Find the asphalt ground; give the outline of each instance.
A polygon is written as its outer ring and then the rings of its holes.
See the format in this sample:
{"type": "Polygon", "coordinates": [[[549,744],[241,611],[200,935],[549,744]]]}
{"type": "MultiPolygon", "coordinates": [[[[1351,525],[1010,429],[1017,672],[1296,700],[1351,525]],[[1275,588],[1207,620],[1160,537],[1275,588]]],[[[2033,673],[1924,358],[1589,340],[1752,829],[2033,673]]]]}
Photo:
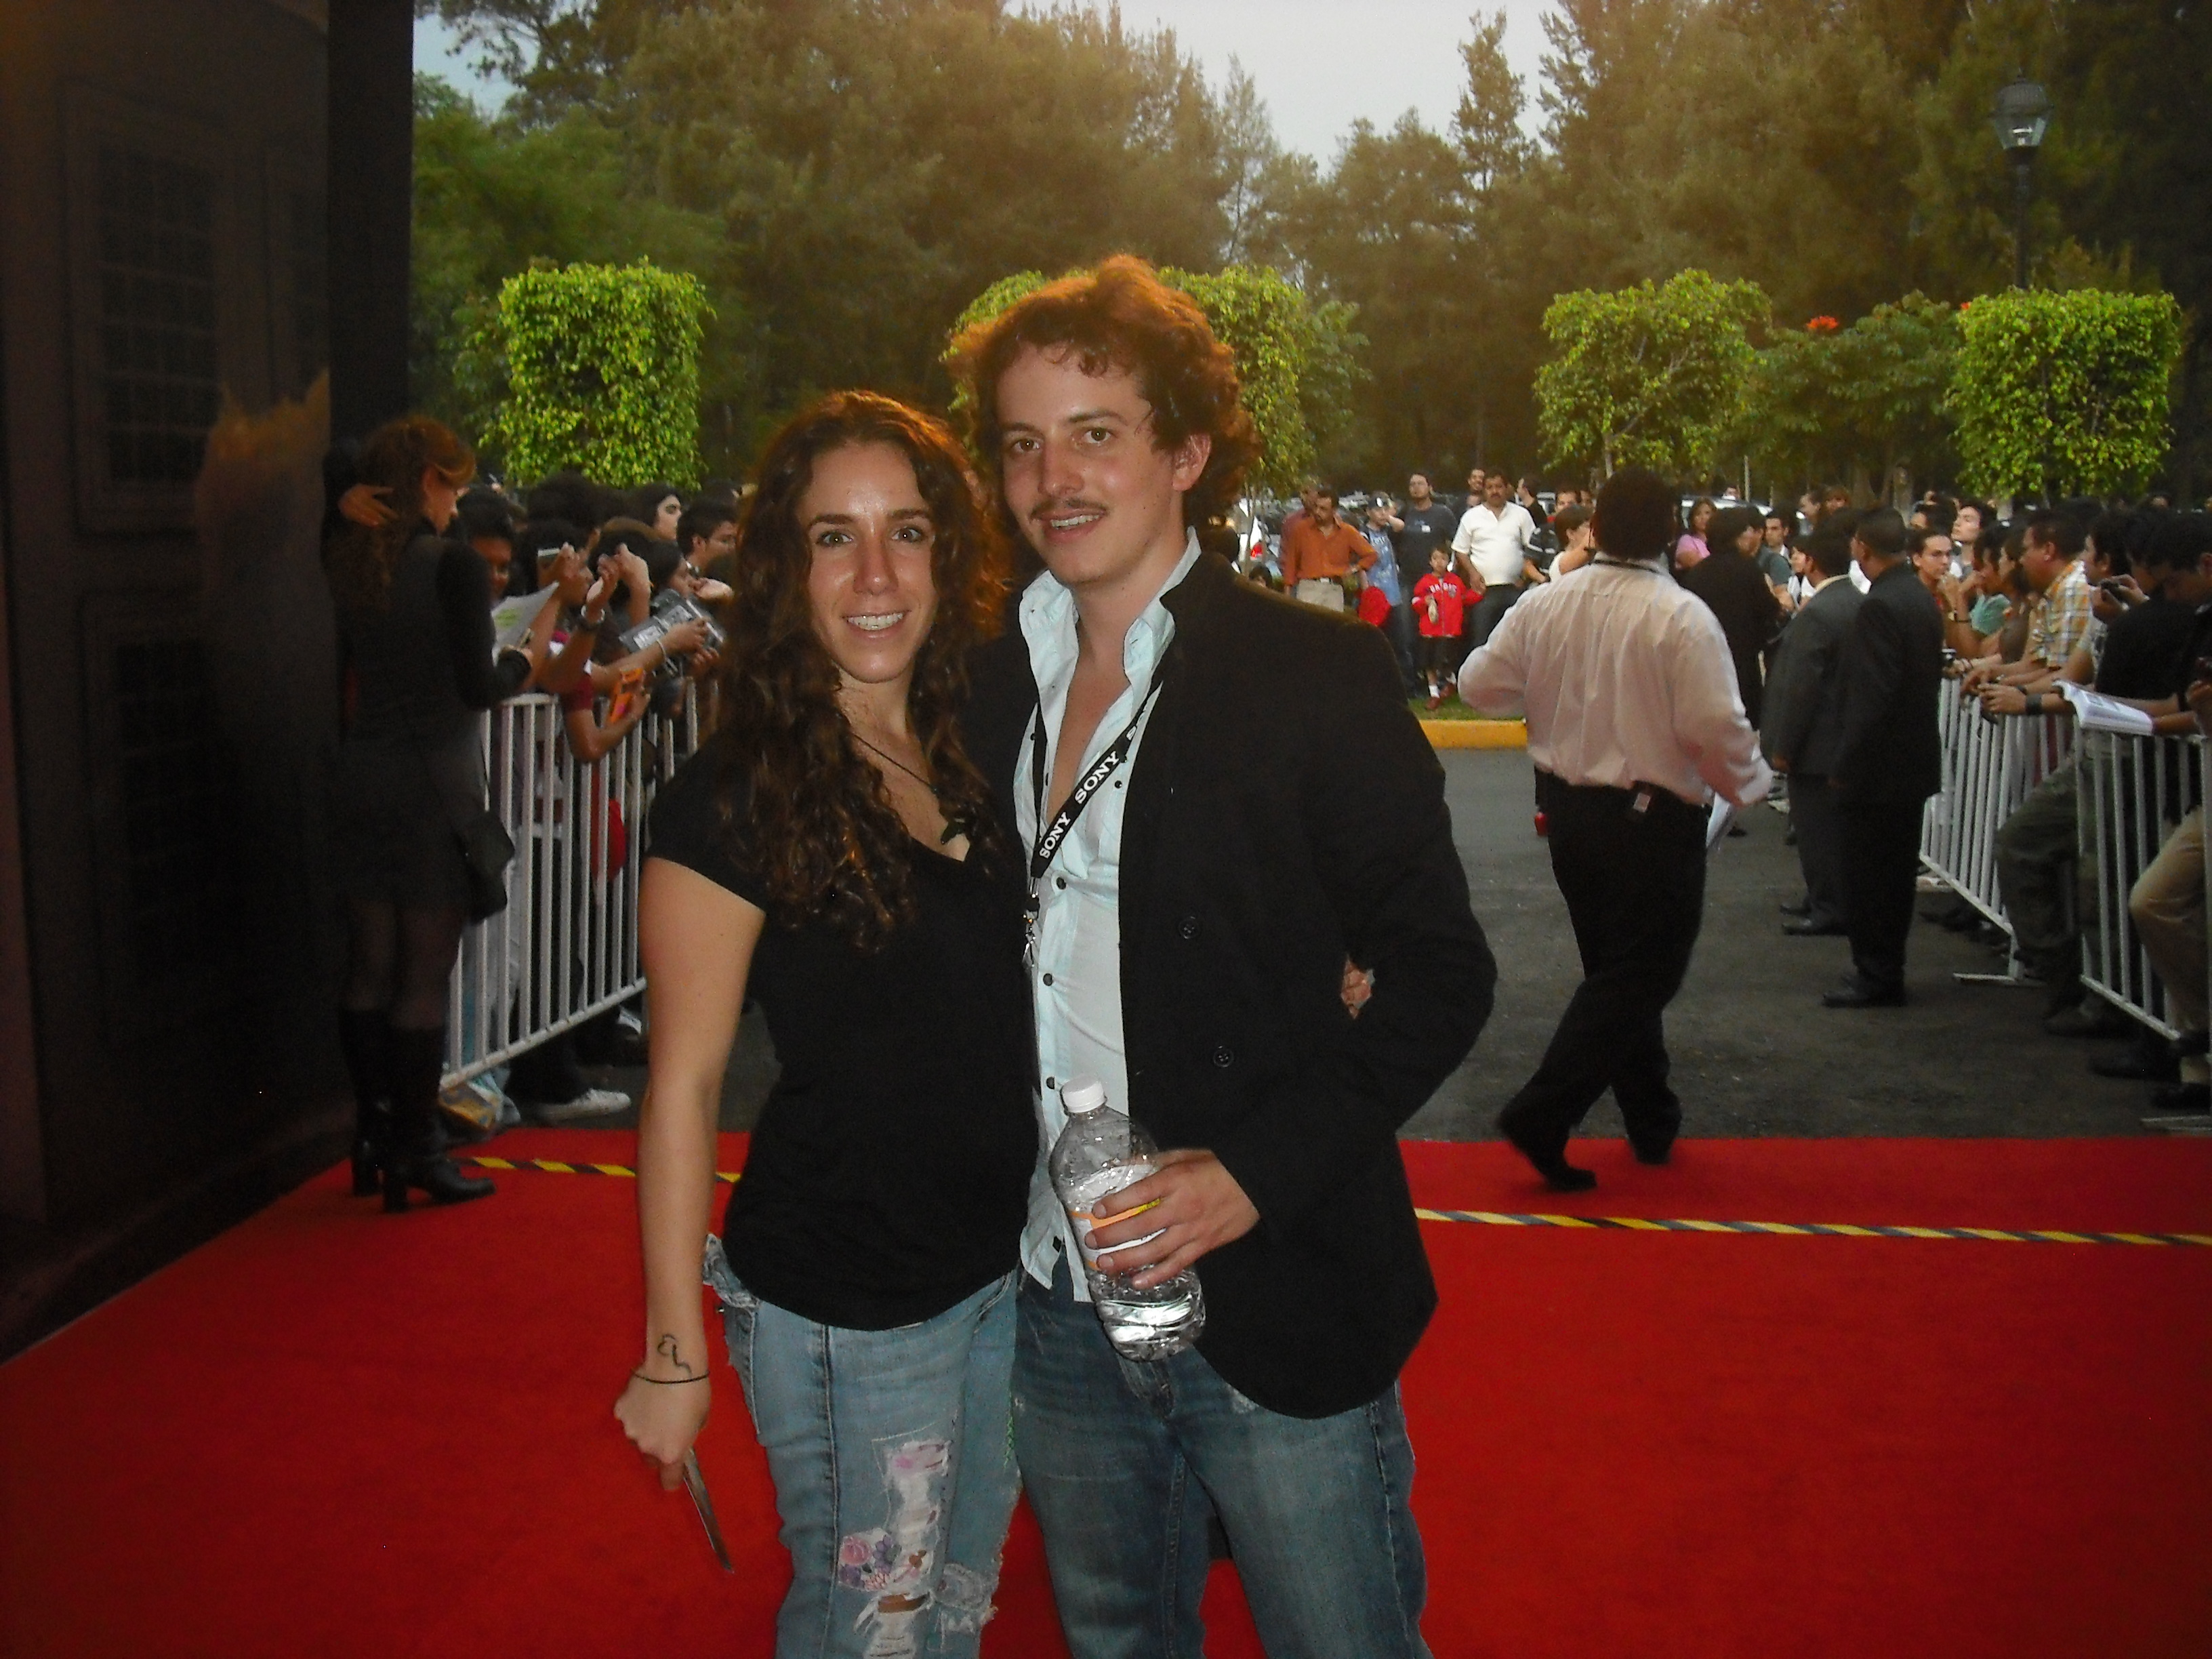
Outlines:
{"type": "MultiPolygon", "coordinates": [[[[1785,817],[1761,806],[1744,815],[1747,836],[1725,840],[1712,855],[1704,926],[1687,980],[1666,1018],[1675,1088],[1685,1106],[1685,1136],[2098,1136],[2144,1133],[2145,1086],[2094,1077],[2087,1061],[2122,1044],[2050,1037],[2039,1029],[2039,991],[1958,983],[1954,974],[2001,971],[2002,960],[1970,937],[1917,921],[1909,949],[1906,1008],[1830,1012],[1819,1000],[1849,967],[1846,940],[1784,937],[1778,903],[1802,896],[1785,817]]],[[[1472,902],[1500,965],[1496,1010],[1471,1055],[1406,1127],[1407,1136],[1437,1139],[1494,1139],[1496,1114],[1534,1068],[1581,973],[1569,922],[1533,823],[1532,766],[1521,750],[1443,752],[1455,842],[1468,877],[1472,902]]],[[[771,1045],[757,1010],[744,1018],[725,1087],[723,1127],[749,1128],[776,1073],[771,1045]]],[[[1608,1096],[1589,1115],[1585,1134],[1620,1135],[1620,1115],[1608,1096]]],[[[641,1070],[604,1067],[592,1079],[636,1096],[645,1083],[641,1070]]],[[[593,1121],[614,1128],[635,1122],[628,1114],[593,1121]]]]}

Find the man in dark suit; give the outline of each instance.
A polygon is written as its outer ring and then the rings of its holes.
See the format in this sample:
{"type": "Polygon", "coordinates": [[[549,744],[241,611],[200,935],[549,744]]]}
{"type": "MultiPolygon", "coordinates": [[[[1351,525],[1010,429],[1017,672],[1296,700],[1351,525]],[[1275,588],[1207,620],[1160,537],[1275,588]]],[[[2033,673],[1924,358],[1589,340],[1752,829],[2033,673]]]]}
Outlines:
{"type": "Polygon", "coordinates": [[[1076,1237],[1041,1167],[1024,1238],[1015,1395],[1017,1455],[1043,1537],[1063,1630],[1075,1659],[1197,1652],[1208,1513],[1219,1516],[1269,1650],[1419,1656],[1423,1566],[1407,1499],[1412,1465],[1395,1382],[1435,1304],[1395,1133],[1465,1055],[1489,1012],[1496,974],[1452,842],[1440,766],[1405,705],[1388,645],[1375,630],[1241,583],[1189,533],[1230,500],[1255,446],[1230,358],[1195,306],[1136,260],[1120,258],[1039,291],[957,343],[981,456],[1017,532],[1047,567],[1021,596],[1018,626],[985,651],[974,671],[966,741],[994,789],[1029,872],[1041,1140],[1048,1148],[1063,1121],[1058,1088],[1091,1075],[1166,1148],[1157,1173],[1116,1194],[1128,1215],[1076,1237]],[[1198,1346],[1153,1361],[1120,1358],[1090,1307],[1077,1249],[1095,1239],[1102,1268],[1150,1286],[1194,1265],[1207,1319],[1198,1346]],[[1350,962],[1372,972],[1372,993],[1355,1017],[1343,994],[1350,962]]]}
{"type": "Polygon", "coordinates": [[[1760,727],[1763,711],[1762,654],[1783,621],[1782,608],[1756,559],[1755,550],[1763,534],[1763,517],[1748,507],[1729,507],[1717,512],[1706,529],[1711,554],[1678,575],[1680,585],[1702,599],[1721,623],[1735,671],[1739,696],[1750,726],[1760,727]]]}
{"type": "Polygon", "coordinates": [[[1808,894],[1803,914],[1784,924],[1784,933],[1796,936],[1832,936],[1844,932],[1844,830],[1838,793],[1829,787],[1842,743],[1842,666],[1846,641],[1864,599],[1849,578],[1852,544],[1849,526],[1830,523],[1814,532],[1805,546],[1818,586],[1784,628],[1767,684],[1767,708],[1761,744],[1771,764],[1790,777],[1790,817],[1808,894]]]}
{"type": "Polygon", "coordinates": [[[1905,528],[1895,511],[1881,508],[1863,517],[1854,530],[1853,554],[1871,584],[1846,640],[1842,666],[1842,724],[1830,786],[1838,791],[1844,838],[1844,874],[1846,927],[1851,941],[1853,971],[1840,987],[1823,995],[1826,1007],[1856,1008],[1903,1006],[1905,951],[1912,915],[1923,804],[1941,786],[1938,705],[1942,674],[1942,615],[1905,557],[1905,528]]]}

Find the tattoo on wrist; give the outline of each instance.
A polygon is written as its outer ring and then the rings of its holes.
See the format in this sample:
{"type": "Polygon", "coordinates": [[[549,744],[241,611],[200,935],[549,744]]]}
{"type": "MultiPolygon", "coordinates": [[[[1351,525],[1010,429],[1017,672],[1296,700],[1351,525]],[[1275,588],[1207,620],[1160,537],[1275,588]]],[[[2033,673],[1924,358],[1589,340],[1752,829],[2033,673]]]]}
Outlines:
{"type": "Polygon", "coordinates": [[[686,1378],[696,1375],[696,1368],[680,1358],[678,1340],[673,1333],[663,1333],[656,1345],[655,1352],[672,1366],[685,1374],[686,1378]]]}

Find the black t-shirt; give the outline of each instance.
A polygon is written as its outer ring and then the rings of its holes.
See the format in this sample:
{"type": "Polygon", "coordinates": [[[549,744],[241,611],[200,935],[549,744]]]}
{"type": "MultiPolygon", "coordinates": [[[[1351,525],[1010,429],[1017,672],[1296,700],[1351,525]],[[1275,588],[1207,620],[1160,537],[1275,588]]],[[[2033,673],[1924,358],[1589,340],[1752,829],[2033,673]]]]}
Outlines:
{"type": "Polygon", "coordinates": [[[2212,605],[2206,605],[2191,613],[2191,624],[2185,641],[2182,653],[2172,665],[2172,676],[2165,690],[2179,696],[2181,709],[2188,709],[2188,688],[2197,677],[2195,665],[2202,658],[2212,655],[2212,605]]]}
{"type": "Polygon", "coordinates": [[[1404,522],[1404,530],[1392,532],[1396,557],[1406,593],[1423,577],[1430,574],[1431,550],[1439,546],[1449,549],[1459,526],[1460,516],[1433,499],[1427,507],[1404,507],[1400,514],[1404,522]]]}
{"type": "Polygon", "coordinates": [[[2185,686],[2191,658],[2187,650],[2197,622],[2192,608],[2155,594],[2144,603],[2132,607],[2109,624],[2094,689],[2109,695],[2142,700],[2160,699],[2175,690],[2179,673],[2185,686]]]}
{"type": "Polygon", "coordinates": [[[724,1247],[738,1277],[762,1298],[821,1324],[882,1330],[933,1317],[1016,1266],[1038,1140],[1029,1079],[1033,1036],[1021,955],[1022,884],[1010,856],[953,859],[913,843],[911,867],[918,916],[874,955],[860,955],[827,922],[780,926],[755,869],[729,849],[717,802],[725,784],[744,801],[743,772],[724,768],[727,739],[708,744],[662,788],[651,812],[648,855],[684,866],[771,914],[752,957],[748,988],[764,1011],[782,1071],[763,1108],[724,1221],[724,1247]]]}

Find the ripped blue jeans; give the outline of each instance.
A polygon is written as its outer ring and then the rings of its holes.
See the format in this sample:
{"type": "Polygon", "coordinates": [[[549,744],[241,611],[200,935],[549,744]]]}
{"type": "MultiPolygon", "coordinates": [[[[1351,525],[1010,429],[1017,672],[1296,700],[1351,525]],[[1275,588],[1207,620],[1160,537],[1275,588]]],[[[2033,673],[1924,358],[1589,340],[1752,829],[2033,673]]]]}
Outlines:
{"type": "Polygon", "coordinates": [[[1015,1275],[1010,1273],[928,1321],[895,1329],[869,1332],[815,1323],[752,1296],[721,1261],[718,1242],[709,1248],[709,1279],[723,1304],[726,1339],[776,1487],[781,1540],[792,1556],[794,1578],[778,1613],[776,1659],[900,1659],[976,1654],[997,1583],[1001,1548],[1018,1489],[1011,1439],[1011,1380],[1015,1332],[1015,1275]]]}

